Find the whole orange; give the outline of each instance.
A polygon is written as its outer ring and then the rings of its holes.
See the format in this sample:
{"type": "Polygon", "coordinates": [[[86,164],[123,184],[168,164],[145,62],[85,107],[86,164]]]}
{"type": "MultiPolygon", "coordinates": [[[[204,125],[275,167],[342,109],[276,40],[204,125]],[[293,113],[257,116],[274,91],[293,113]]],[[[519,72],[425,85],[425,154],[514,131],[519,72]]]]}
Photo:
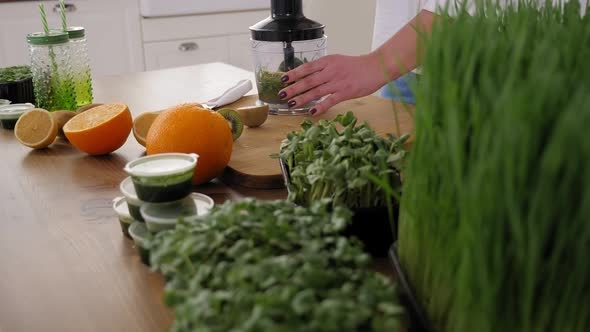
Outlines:
{"type": "Polygon", "coordinates": [[[229,162],[231,156],[233,145],[231,130],[228,123],[223,116],[215,112],[201,108],[198,104],[183,104],[169,108],[161,113],[154,121],[148,132],[146,140],[146,151],[148,155],[152,154],[172,152],[187,153],[195,153],[199,155],[194,177],[192,182],[197,185],[207,182],[220,175],[229,162]]]}
{"type": "Polygon", "coordinates": [[[111,153],[121,147],[126,141],[132,129],[132,117],[127,105],[120,103],[112,103],[95,107],[73,117],[63,126],[63,131],[70,143],[80,150],[92,155],[99,155],[111,153]]]}

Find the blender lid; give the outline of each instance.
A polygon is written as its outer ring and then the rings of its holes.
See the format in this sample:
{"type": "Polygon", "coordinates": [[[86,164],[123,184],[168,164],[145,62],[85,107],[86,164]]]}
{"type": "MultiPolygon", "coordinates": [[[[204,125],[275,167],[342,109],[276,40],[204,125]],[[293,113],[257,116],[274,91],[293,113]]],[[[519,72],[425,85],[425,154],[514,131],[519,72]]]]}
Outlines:
{"type": "Polygon", "coordinates": [[[271,0],[271,16],[250,27],[252,39],[260,41],[281,42],[301,41],[322,38],[324,35],[324,25],[309,19],[304,16],[302,10],[302,0],[271,0]]]}

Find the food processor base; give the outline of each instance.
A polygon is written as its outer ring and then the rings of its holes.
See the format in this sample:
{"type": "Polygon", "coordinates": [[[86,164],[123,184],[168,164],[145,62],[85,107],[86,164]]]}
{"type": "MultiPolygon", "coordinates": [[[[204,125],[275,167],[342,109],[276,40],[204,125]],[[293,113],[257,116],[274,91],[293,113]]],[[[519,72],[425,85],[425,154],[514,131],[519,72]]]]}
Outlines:
{"type": "Polygon", "coordinates": [[[285,104],[274,104],[268,103],[258,100],[257,105],[269,105],[269,114],[274,115],[308,115],[310,110],[316,103],[310,103],[301,107],[296,107],[290,108],[285,104]]]}

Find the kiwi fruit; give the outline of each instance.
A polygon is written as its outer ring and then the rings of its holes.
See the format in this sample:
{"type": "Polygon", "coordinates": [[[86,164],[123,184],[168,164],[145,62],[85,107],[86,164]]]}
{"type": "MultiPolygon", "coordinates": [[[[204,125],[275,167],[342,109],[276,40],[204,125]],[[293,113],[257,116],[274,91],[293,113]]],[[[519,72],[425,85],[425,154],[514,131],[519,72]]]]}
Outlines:
{"type": "Polygon", "coordinates": [[[261,126],[268,118],[269,106],[267,105],[262,105],[258,106],[254,106],[242,107],[236,109],[236,112],[239,114],[245,125],[252,128],[261,126]]]}
{"type": "Polygon", "coordinates": [[[76,110],[76,113],[81,113],[86,111],[97,106],[100,106],[104,104],[100,103],[92,103],[94,104],[90,104],[82,106],[76,110]]]}
{"type": "Polygon", "coordinates": [[[234,109],[228,108],[224,108],[216,111],[221,115],[228,121],[232,133],[233,141],[237,140],[241,135],[243,131],[243,127],[244,125],[242,120],[240,116],[234,109]]]}
{"type": "Polygon", "coordinates": [[[63,131],[63,126],[72,118],[77,114],[76,112],[64,110],[61,110],[57,111],[51,112],[51,114],[55,122],[57,123],[58,127],[58,132],[57,136],[67,140],[67,139],[63,131]]]}

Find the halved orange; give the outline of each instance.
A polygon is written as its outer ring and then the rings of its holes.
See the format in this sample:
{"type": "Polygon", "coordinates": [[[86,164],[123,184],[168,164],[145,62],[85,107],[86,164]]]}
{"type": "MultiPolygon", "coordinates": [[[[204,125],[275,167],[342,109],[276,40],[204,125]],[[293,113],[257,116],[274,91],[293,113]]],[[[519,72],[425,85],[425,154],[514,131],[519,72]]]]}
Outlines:
{"type": "Polygon", "coordinates": [[[88,104],[80,107],[74,112],[76,113],[82,113],[92,108],[103,105],[102,103],[91,103],[93,104],[88,104]]]}
{"type": "Polygon", "coordinates": [[[58,130],[58,124],[47,110],[37,108],[29,111],[20,116],[15,126],[14,133],[18,141],[24,145],[34,149],[40,149],[45,148],[51,144],[57,136],[58,130]]]}
{"type": "Polygon", "coordinates": [[[99,155],[111,153],[121,147],[126,141],[131,131],[132,125],[132,116],[127,105],[120,103],[114,103],[110,104],[106,104],[92,108],[82,113],[78,114],[67,122],[63,128],[63,132],[73,146],[82,151],[92,155],[99,155]]]}

